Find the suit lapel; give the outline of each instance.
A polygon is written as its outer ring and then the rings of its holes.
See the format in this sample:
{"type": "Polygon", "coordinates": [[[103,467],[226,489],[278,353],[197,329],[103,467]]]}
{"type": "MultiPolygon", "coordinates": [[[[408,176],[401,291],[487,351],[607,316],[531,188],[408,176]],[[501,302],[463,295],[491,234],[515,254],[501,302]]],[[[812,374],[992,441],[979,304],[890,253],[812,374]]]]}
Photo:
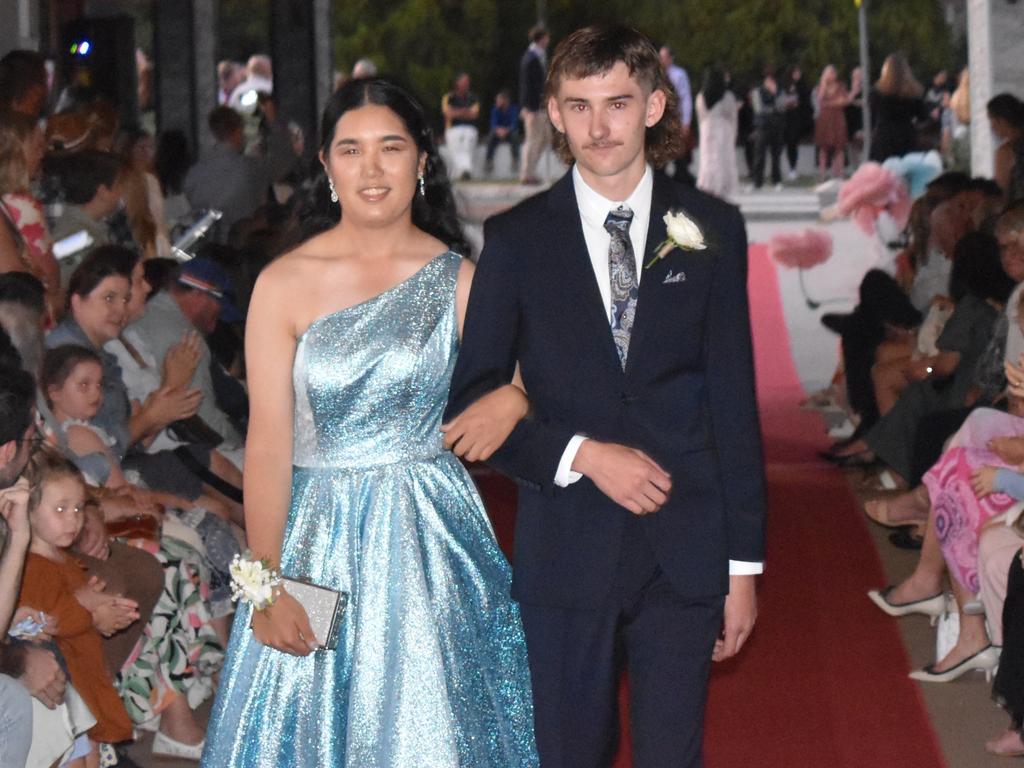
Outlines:
{"type": "Polygon", "coordinates": [[[655,257],[659,246],[666,238],[666,226],[663,218],[665,213],[678,205],[670,181],[662,173],[655,173],[648,229],[644,257],[640,266],[642,270],[633,330],[631,334],[627,362],[626,372],[629,373],[635,369],[643,348],[643,340],[647,335],[658,314],[656,298],[664,291],[663,281],[666,271],[661,259],[650,264],[655,257]]]}
{"type": "Polygon", "coordinates": [[[561,263],[564,276],[563,285],[568,305],[578,308],[585,326],[595,335],[595,344],[601,349],[600,356],[618,372],[622,371],[607,315],[591,262],[584,235],[570,170],[550,190],[548,200],[550,214],[548,243],[555,256],[561,263]]]}

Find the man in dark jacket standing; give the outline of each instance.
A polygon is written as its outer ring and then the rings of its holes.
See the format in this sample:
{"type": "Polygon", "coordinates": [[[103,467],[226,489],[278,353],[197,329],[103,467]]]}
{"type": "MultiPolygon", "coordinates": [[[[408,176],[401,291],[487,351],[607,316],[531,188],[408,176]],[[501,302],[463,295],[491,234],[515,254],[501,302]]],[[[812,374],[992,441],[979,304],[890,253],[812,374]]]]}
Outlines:
{"type": "Polygon", "coordinates": [[[529,32],[530,43],[521,60],[519,77],[521,114],[524,125],[525,133],[520,178],[521,184],[540,184],[540,180],[536,174],[536,167],[541,154],[550,144],[551,139],[550,126],[544,105],[544,90],[547,66],[547,55],[546,51],[550,38],[546,29],[538,25],[529,32]]]}

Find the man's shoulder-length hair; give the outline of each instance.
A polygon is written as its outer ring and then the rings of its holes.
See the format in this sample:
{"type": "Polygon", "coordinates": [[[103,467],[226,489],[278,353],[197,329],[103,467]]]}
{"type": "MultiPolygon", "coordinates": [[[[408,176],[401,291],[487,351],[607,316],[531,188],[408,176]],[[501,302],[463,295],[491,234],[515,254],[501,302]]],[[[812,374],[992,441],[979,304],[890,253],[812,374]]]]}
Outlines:
{"type": "MultiPolygon", "coordinates": [[[[680,156],[684,148],[683,133],[678,106],[678,95],[662,68],[657,50],[649,39],[637,30],[624,25],[594,25],[577,30],[559,43],[553,55],[547,76],[545,92],[547,99],[556,95],[564,79],[581,79],[606,73],[620,62],[624,63],[632,76],[649,92],[660,90],[664,92],[666,99],[664,114],[657,124],[646,129],[645,144],[646,159],[657,169],[680,156]]],[[[555,149],[562,160],[570,165],[574,160],[564,134],[555,130],[555,149]]]]}

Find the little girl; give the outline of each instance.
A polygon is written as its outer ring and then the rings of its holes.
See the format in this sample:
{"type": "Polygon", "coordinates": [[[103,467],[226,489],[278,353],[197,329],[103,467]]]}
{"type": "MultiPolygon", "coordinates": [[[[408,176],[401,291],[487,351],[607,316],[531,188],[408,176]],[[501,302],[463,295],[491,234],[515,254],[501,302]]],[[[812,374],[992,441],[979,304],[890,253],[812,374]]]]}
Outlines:
{"type": "Polygon", "coordinates": [[[99,765],[99,745],[116,743],[132,739],[132,723],[106,669],[98,626],[121,628],[138,618],[134,601],[103,594],[88,580],[82,567],[66,550],[76,539],[83,525],[84,483],[76,467],[59,455],[41,450],[30,462],[26,472],[30,485],[28,512],[32,538],[25,564],[19,604],[34,606],[55,619],[54,639],[66,661],[70,679],[96,719],[96,724],[87,732],[92,743],[87,754],[67,764],[76,768],[90,768],[99,765]]]}
{"type": "Polygon", "coordinates": [[[111,450],[112,442],[103,430],[90,423],[102,404],[102,366],[96,352],[79,346],[67,345],[46,350],[40,374],[40,387],[66,440],[61,449],[81,468],[90,484],[103,484],[132,499],[141,511],[155,503],[169,507],[157,539],[129,538],[128,543],[152,553],[164,566],[165,586],[141,639],[120,671],[116,682],[127,711],[134,722],[159,730],[152,746],[155,755],[198,758],[202,748],[203,730],[194,719],[193,710],[213,692],[213,677],[223,661],[222,643],[226,645],[230,598],[228,565],[239,548],[226,522],[200,509],[191,508],[187,500],[134,485],[121,469],[118,455],[111,450]],[[215,583],[221,598],[214,605],[210,586],[215,583]],[[220,566],[207,559],[212,552],[220,566]]]}
{"type": "Polygon", "coordinates": [[[40,377],[40,384],[47,401],[67,441],[67,447],[76,457],[75,462],[94,483],[116,488],[125,486],[125,478],[120,467],[120,463],[111,450],[117,440],[90,422],[97,414],[103,401],[103,373],[101,360],[95,352],[82,346],[65,345],[47,351],[44,357],[40,377]]]}

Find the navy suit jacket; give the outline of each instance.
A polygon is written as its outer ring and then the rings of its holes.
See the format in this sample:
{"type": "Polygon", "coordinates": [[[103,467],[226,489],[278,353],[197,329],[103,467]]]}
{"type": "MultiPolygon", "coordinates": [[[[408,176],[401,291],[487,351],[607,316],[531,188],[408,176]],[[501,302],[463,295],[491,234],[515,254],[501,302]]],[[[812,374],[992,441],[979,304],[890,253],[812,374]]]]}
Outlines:
{"type": "Polygon", "coordinates": [[[728,560],[762,561],[765,499],[761,443],[756,404],[747,294],[747,245],[744,222],[737,208],[656,173],[646,252],[626,370],[622,371],[587,250],[570,171],[550,189],[487,221],[484,246],[473,282],[446,418],[452,417],[483,394],[511,380],[517,360],[531,404],[531,417],[522,420],[489,463],[521,484],[515,538],[513,597],[530,604],[593,608],[609,593],[629,512],[603,495],[587,477],[564,489],[553,485],[558,465],[569,439],[577,433],[642,449],[670,473],[674,484],[668,502],[657,512],[641,519],[660,565],[675,589],[687,597],[716,596],[728,592],[728,560]],[[662,216],[669,210],[682,210],[699,225],[709,246],[704,251],[674,250],[647,267],[667,232],[662,216]],[[664,283],[670,272],[686,279],[664,283]]]}

